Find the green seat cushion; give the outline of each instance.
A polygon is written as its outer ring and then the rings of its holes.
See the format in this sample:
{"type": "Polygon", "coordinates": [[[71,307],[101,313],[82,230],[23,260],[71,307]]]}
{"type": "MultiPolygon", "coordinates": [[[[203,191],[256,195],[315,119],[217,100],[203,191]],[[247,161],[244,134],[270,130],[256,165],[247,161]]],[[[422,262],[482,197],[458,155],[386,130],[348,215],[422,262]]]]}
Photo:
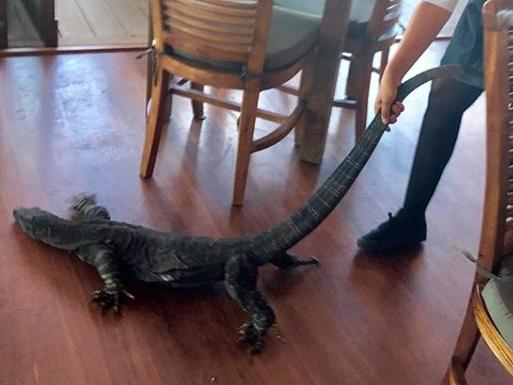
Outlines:
{"type": "Polygon", "coordinates": [[[501,280],[490,280],[485,286],[482,292],[482,296],[484,300],[487,310],[490,315],[492,320],[500,333],[508,345],[513,349],[513,255],[509,255],[501,261],[498,274],[501,280]]]}
{"type": "Polygon", "coordinates": [[[275,0],[274,4],[282,7],[291,9],[309,14],[314,14],[320,16],[322,16],[326,0],[275,0]]]}
{"type": "MultiPolygon", "coordinates": [[[[267,53],[264,65],[264,71],[270,71],[286,67],[292,64],[305,55],[308,51],[316,42],[318,36],[321,23],[321,17],[317,15],[300,12],[279,6],[274,6],[273,11],[267,46],[267,53]]],[[[223,62],[207,60],[178,50],[174,50],[170,47],[166,47],[166,52],[177,56],[194,64],[229,72],[239,72],[241,69],[241,64],[232,62],[223,62]]]]}
{"type": "MultiPolygon", "coordinates": [[[[376,0],[353,0],[351,4],[347,34],[347,36],[353,39],[361,39],[366,36],[367,28],[376,4],[376,0]]],[[[322,16],[326,0],[275,0],[274,4],[301,12],[315,15],[322,16]]],[[[395,36],[398,30],[391,30],[379,37],[378,41],[385,41],[395,36]]]]}
{"type": "MultiPolygon", "coordinates": [[[[326,0],[275,0],[274,4],[284,7],[307,13],[314,14],[321,16],[325,6],[326,0]]],[[[350,11],[349,20],[359,23],[367,23],[370,19],[376,3],[376,0],[360,0],[352,2],[350,11]]]]}

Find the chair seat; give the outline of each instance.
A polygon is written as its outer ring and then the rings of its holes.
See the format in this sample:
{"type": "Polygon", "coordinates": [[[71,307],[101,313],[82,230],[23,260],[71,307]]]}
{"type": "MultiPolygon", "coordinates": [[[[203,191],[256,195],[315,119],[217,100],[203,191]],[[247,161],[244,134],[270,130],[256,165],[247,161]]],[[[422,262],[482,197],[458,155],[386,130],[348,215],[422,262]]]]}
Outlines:
{"type": "MultiPolygon", "coordinates": [[[[313,47],[317,40],[321,23],[321,17],[317,15],[300,12],[280,6],[274,6],[267,46],[267,54],[264,65],[264,71],[268,72],[287,67],[295,63],[301,58],[313,47]]],[[[178,57],[192,64],[228,72],[241,72],[241,63],[212,61],[197,57],[187,53],[176,50],[174,50],[169,46],[165,48],[165,52],[178,57]]]]}
{"type": "Polygon", "coordinates": [[[499,271],[499,276],[504,280],[490,280],[485,286],[482,292],[482,296],[489,314],[497,329],[508,345],[513,349],[513,254],[506,257],[500,262],[499,271]]]}

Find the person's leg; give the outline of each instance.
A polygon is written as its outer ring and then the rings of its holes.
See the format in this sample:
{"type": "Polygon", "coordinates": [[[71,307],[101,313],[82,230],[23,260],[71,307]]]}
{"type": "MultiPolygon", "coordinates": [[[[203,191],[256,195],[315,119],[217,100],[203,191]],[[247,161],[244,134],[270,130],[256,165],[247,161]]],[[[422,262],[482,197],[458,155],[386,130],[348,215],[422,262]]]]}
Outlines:
{"type": "Polygon", "coordinates": [[[453,152],[458,134],[463,113],[471,106],[481,93],[482,89],[451,79],[444,79],[434,83],[431,91],[428,108],[425,114],[419,138],[405,198],[403,206],[403,210],[418,216],[423,215],[434,193],[443,172],[453,152]]]}
{"type": "Polygon", "coordinates": [[[390,216],[389,220],[385,222],[358,240],[358,246],[364,249],[383,252],[393,249],[416,245],[426,239],[425,211],[435,191],[444,169],[452,154],[458,134],[463,113],[472,105],[482,92],[480,88],[463,83],[453,79],[444,78],[435,81],[432,87],[426,112],[423,121],[414,161],[403,207],[396,216],[390,216]]]}

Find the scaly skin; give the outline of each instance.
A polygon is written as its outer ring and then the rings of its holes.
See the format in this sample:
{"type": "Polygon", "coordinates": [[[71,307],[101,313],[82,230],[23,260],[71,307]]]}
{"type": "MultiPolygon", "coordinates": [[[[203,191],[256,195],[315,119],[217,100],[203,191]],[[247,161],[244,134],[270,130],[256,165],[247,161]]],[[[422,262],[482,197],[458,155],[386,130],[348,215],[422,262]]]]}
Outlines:
{"type": "MultiPolygon", "coordinates": [[[[274,312],[264,296],[256,287],[258,267],[270,263],[283,269],[319,263],[314,257],[302,260],[290,255],[287,251],[314,230],[331,212],[345,195],[366,163],[383,134],[388,128],[377,115],[349,155],[308,201],[304,207],[276,226],[262,233],[235,238],[219,239],[207,237],[183,236],[160,232],[144,227],[113,221],[105,208],[97,205],[93,195],[81,195],[75,198],[71,208],[74,213],[74,221],[66,220],[38,208],[17,208],[13,213],[15,219],[25,233],[33,238],[57,248],[75,252],[82,260],[96,267],[104,283],[103,288],[93,293],[92,299],[100,304],[105,312],[110,309],[118,312],[122,295],[132,297],[124,288],[120,278],[120,271],[128,273],[143,281],[164,283],[173,287],[190,287],[203,285],[217,281],[224,281],[228,293],[250,317],[250,321],[241,328],[241,339],[250,345],[253,353],[260,352],[267,331],[275,321],[274,312]]],[[[475,71],[457,66],[445,66],[419,74],[399,87],[397,100],[402,100],[414,89],[426,82],[442,76],[456,76],[464,73],[476,75],[475,71]]]]}

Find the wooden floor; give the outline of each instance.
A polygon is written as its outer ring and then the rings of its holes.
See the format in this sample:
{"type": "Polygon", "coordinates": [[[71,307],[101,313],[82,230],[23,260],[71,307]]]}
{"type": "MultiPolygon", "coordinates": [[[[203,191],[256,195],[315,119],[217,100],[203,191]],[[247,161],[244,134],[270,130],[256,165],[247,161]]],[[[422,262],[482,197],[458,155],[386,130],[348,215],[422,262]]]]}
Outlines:
{"type": "MultiPolygon", "coordinates": [[[[11,211],[19,205],[43,207],[64,216],[70,195],[92,190],[111,211],[114,218],[181,233],[227,236],[259,231],[275,224],[301,205],[353,146],[353,114],[346,111],[333,113],[326,156],[321,168],[298,161],[292,137],[255,156],[251,166],[246,205],[241,209],[230,208],[237,115],[208,107],[204,124],[192,123],[189,103],[176,97],[171,128],[165,133],[154,179],[144,182],[137,177],[144,130],[144,62],[134,60],[134,54],[106,54],[11,58],[0,61],[0,352],[0,385],[116,385],[120,384],[149,385],[167,384],[276,385],[436,385],[442,378],[458,333],[472,279],[473,267],[451,247],[453,243],[475,250],[478,242],[483,185],[484,116],[483,99],[478,100],[465,117],[457,150],[429,210],[429,239],[422,249],[381,258],[357,252],[356,239],[401,205],[427,90],[420,91],[410,98],[403,119],[383,140],[349,194],[325,223],[294,250],[298,253],[319,256],[322,266],[287,274],[265,267],[260,274],[261,287],[275,306],[282,340],[272,333],[263,354],[252,358],[235,344],[235,332],[246,317],[221,290],[177,291],[133,282],[128,283],[137,300],[125,305],[123,317],[105,316],[88,306],[89,294],[101,284],[93,269],[70,256],[30,240],[13,225],[11,211]]],[[[512,382],[482,343],[468,372],[471,384],[506,385],[512,382]]],[[[263,96],[262,105],[282,111],[291,107],[289,97],[270,91],[263,96]]],[[[414,71],[436,64],[442,51],[439,45],[421,60],[414,71]]],[[[269,127],[262,123],[257,131],[261,136],[269,127]]]]}

